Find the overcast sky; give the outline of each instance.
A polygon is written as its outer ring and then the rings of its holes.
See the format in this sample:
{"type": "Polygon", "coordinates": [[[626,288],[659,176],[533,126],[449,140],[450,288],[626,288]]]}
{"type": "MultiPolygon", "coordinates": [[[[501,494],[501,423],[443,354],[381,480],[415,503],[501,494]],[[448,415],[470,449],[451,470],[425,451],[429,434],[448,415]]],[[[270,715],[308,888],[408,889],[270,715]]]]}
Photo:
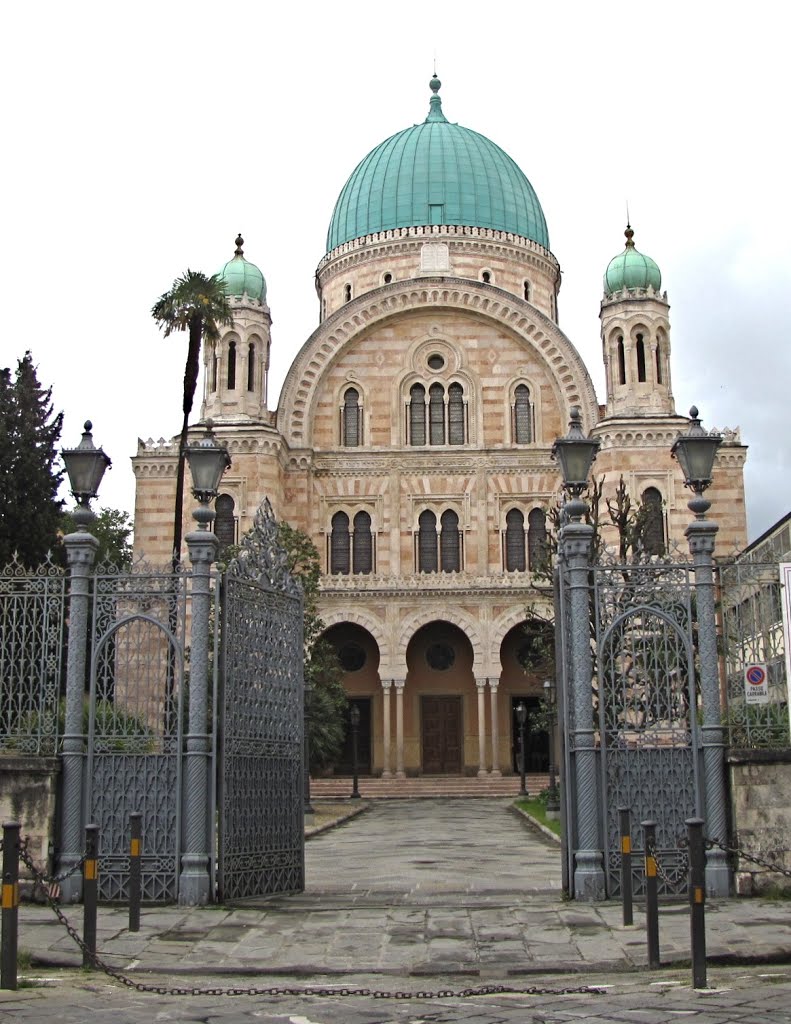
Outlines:
{"type": "Polygon", "coordinates": [[[380,140],[426,117],[435,55],[446,117],[490,137],[518,162],[537,192],[564,275],[559,307],[561,327],[580,351],[605,401],[598,316],[603,270],[622,245],[627,200],[638,248],[658,261],[671,305],[673,385],[679,413],[697,403],[706,427],[740,427],[749,449],[746,477],[750,539],[791,509],[788,391],[791,324],[791,231],[787,36],[780,4],[753,0],[748,9],[716,3],[435,2],[290,4],[140,1],[134,4],[41,1],[7,6],[0,27],[2,226],[0,270],[5,295],[0,365],[11,365],[29,348],[65,419],[63,443],[74,445],[87,417],[114,464],[101,488],[101,505],[133,510],[134,480],[130,463],[138,438],[170,437],[179,430],[185,338],[162,338],[149,314],[152,303],[187,267],[213,273],[232,255],[237,231],[267,279],[273,338],[270,403],[273,407],[289,364],[319,320],[313,280],[335,200],[353,168],[380,140]]]}

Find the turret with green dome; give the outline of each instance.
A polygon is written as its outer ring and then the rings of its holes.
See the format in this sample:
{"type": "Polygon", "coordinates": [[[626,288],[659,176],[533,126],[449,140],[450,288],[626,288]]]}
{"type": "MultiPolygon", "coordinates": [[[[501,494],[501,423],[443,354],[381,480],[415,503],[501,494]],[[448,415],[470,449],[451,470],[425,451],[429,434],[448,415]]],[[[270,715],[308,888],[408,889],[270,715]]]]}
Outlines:
{"type": "Polygon", "coordinates": [[[657,293],[661,287],[661,273],[658,266],[653,259],[639,252],[635,247],[633,240],[634,232],[629,223],[625,231],[626,242],[625,249],[611,260],[604,275],[604,292],[609,296],[624,290],[652,289],[657,293]]]}
{"type": "Polygon", "coordinates": [[[355,168],[339,196],[328,228],[327,245],[328,253],[345,242],[379,232],[402,228],[436,225],[472,226],[508,232],[532,240],[549,250],[547,226],[538,198],[524,173],[506,153],[487,138],[446,119],[439,94],[441,82],[435,75],[431,80],[430,109],[425,121],[395,134],[373,149],[355,168]]]}
{"type": "Polygon", "coordinates": [[[244,240],[240,233],[235,240],[235,256],[218,271],[216,276],[222,280],[226,292],[229,296],[241,298],[245,294],[251,299],[266,304],[266,284],[263,273],[257,266],[244,258],[243,249],[244,240]]]}

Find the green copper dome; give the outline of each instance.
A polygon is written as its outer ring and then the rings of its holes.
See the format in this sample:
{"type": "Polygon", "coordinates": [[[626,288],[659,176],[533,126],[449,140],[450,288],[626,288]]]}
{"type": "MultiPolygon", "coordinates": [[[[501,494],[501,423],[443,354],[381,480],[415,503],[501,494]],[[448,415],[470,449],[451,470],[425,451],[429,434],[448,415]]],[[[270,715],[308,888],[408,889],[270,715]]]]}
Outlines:
{"type": "Polygon", "coordinates": [[[266,283],[263,275],[259,268],[244,258],[242,246],[244,241],[241,235],[237,235],[235,256],[218,271],[216,276],[222,279],[226,293],[230,296],[240,297],[246,294],[249,298],[266,303],[266,283]]]}
{"type": "Polygon", "coordinates": [[[405,227],[435,225],[465,225],[511,232],[533,240],[548,249],[549,241],[545,217],[532,186],[518,166],[502,149],[480,134],[446,120],[438,93],[442,83],[435,76],[431,81],[430,111],[424,122],[397,133],[372,150],[356,167],[338,198],[329,227],[327,241],[328,252],[347,241],[373,233],[405,227]]]}
{"type": "Polygon", "coordinates": [[[625,289],[630,290],[651,288],[658,292],[661,286],[661,273],[656,263],[649,257],[636,250],[633,240],[634,231],[627,224],[625,250],[610,261],[604,276],[604,291],[608,296],[625,289]]]}

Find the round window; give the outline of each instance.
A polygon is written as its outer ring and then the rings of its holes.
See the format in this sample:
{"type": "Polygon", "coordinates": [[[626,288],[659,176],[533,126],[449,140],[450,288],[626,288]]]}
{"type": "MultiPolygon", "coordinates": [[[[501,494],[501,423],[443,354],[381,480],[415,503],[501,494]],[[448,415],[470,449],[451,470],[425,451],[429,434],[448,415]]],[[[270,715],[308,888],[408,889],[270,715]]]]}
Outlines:
{"type": "Polygon", "coordinates": [[[354,672],[360,670],[364,665],[366,661],[366,655],[364,650],[358,643],[350,643],[343,646],[338,653],[338,657],[342,668],[347,672],[354,672]]]}
{"type": "Polygon", "coordinates": [[[428,357],[427,363],[430,369],[435,370],[441,370],[445,364],[445,360],[443,356],[438,353],[434,353],[428,357]]]}
{"type": "Polygon", "coordinates": [[[426,661],[431,668],[438,671],[443,671],[448,669],[455,663],[455,650],[447,643],[439,642],[429,646],[426,651],[426,661]]]}

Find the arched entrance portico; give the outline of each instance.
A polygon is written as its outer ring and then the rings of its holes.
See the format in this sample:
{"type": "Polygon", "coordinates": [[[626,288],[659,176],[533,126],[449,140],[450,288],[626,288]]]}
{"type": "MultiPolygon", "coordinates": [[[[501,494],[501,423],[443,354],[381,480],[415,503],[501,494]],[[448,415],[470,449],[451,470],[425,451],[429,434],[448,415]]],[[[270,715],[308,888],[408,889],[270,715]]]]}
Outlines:
{"type": "Polygon", "coordinates": [[[423,625],[411,638],[406,651],[407,672],[404,701],[404,769],[407,774],[461,774],[477,771],[479,767],[478,730],[476,688],[473,670],[473,647],[465,634],[457,625],[439,620],[423,625]]]}
{"type": "MultiPolygon", "coordinates": [[[[379,675],[380,653],[376,640],[367,629],[355,623],[342,622],[329,627],[322,636],[334,648],[343,671],[343,685],[349,701],[349,710],[355,705],[360,713],[358,732],[358,752],[357,767],[360,775],[378,774],[383,769],[382,714],[382,689],[379,675]]],[[[334,765],[337,774],[351,774],[353,766],[352,741],[347,719],[346,739],[340,755],[334,765]]]]}

